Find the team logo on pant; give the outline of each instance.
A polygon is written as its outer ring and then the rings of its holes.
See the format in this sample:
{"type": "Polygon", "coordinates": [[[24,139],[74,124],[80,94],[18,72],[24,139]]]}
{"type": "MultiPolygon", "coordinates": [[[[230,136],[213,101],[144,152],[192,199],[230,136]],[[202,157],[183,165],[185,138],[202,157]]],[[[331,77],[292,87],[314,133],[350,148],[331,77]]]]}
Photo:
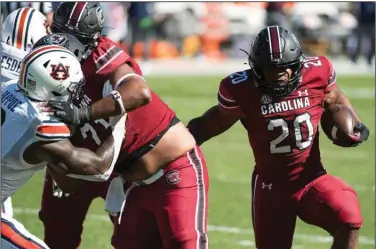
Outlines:
{"type": "Polygon", "coordinates": [[[172,171],[166,174],[166,179],[169,184],[174,185],[180,182],[179,171],[175,170],[173,171],[172,171]]]}

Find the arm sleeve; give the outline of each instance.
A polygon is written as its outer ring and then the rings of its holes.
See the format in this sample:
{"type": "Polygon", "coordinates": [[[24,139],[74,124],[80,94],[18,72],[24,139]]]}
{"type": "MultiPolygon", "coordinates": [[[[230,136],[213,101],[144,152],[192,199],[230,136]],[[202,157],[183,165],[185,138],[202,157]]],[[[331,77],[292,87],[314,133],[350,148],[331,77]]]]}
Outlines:
{"type": "Polygon", "coordinates": [[[121,48],[114,43],[106,42],[97,47],[93,52],[93,56],[95,69],[95,73],[100,76],[106,77],[119,66],[125,63],[130,59],[129,55],[124,52],[121,48]]]}
{"type": "Polygon", "coordinates": [[[327,65],[327,69],[328,81],[326,88],[326,92],[330,92],[336,85],[336,73],[335,69],[334,69],[332,64],[329,59],[326,59],[328,67],[327,65]]]}
{"type": "Polygon", "coordinates": [[[239,110],[239,106],[231,92],[231,83],[229,79],[227,78],[226,78],[222,80],[220,84],[217,96],[219,106],[227,111],[235,111],[239,110]]]}
{"type": "Polygon", "coordinates": [[[69,128],[65,123],[55,120],[46,120],[41,122],[41,124],[37,126],[35,132],[35,136],[36,140],[41,141],[59,141],[61,140],[70,138],[72,134],[70,129],[69,128]]]}

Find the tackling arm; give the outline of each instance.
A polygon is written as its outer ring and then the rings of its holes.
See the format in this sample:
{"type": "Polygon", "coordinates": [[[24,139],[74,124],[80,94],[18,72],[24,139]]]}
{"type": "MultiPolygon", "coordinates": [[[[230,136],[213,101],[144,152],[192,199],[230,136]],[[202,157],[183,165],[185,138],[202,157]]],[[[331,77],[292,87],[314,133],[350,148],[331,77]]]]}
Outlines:
{"type": "Polygon", "coordinates": [[[151,93],[149,88],[145,80],[142,76],[136,74],[131,67],[127,64],[123,64],[117,68],[109,75],[109,80],[114,90],[110,95],[94,103],[91,107],[91,119],[94,120],[102,118],[106,118],[114,116],[128,112],[138,108],[150,102],[151,100],[151,93]]]}
{"type": "Polygon", "coordinates": [[[53,166],[55,170],[65,174],[97,175],[106,172],[112,163],[114,152],[114,140],[111,135],[106,141],[102,143],[95,153],[87,149],[83,148],[74,147],[68,139],[66,139],[56,142],[47,142],[39,141],[31,146],[39,160],[45,161],[53,166]]]}
{"type": "Polygon", "coordinates": [[[208,110],[200,117],[195,118],[190,121],[187,127],[191,133],[194,137],[198,145],[200,145],[211,138],[223,133],[235,124],[239,120],[240,116],[236,113],[227,111],[218,105],[212,107],[208,110]]]}

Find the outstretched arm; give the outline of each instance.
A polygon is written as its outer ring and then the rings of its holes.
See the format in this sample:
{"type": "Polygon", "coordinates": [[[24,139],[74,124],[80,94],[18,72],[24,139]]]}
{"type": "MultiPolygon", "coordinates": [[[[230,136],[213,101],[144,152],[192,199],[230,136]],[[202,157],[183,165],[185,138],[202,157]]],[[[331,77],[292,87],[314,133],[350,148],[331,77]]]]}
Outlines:
{"type": "Polygon", "coordinates": [[[57,167],[60,173],[69,174],[94,175],[101,174],[107,171],[110,166],[113,159],[114,151],[114,138],[111,136],[103,142],[95,152],[84,148],[79,148],[72,145],[70,141],[66,139],[56,142],[40,141],[32,145],[30,149],[34,150],[35,156],[40,160],[42,160],[57,167]]]}
{"type": "Polygon", "coordinates": [[[200,145],[211,138],[223,133],[231,127],[238,121],[240,117],[238,113],[227,111],[218,105],[212,107],[208,110],[201,116],[193,119],[189,122],[187,127],[191,133],[194,137],[198,145],[200,145]]]}
{"type": "Polygon", "coordinates": [[[114,90],[119,93],[113,92],[108,96],[92,104],[91,109],[92,115],[91,119],[93,120],[115,116],[120,114],[134,110],[150,102],[151,100],[151,93],[149,88],[145,80],[142,76],[137,75],[133,70],[128,64],[123,64],[110,74],[109,80],[114,90]]]}

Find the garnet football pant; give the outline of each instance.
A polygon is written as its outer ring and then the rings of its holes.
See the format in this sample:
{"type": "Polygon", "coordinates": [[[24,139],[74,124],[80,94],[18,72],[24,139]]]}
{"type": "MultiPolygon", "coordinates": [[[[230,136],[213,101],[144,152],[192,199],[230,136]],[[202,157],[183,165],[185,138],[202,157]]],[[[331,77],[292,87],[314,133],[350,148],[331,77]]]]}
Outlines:
{"type": "Polygon", "coordinates": [[[28,232],[23,225],[13,218],[6,215],[7,214],[1,213],[1,241],[0,248],[3,249],[48,249],[44,242],[28,232]]]}
{"type": "Polygon", "coordinates": [[[112,244],[117,249],[204,249],[208,248],[207,228],[207,212],[208,178],[206,164],[203,155],[198,147],[188,152],[165,168],[163,176],[149,185],[143,185],[125,184],[126,198],[126,203],[118,224],[119,217],[116,219],[112,244]]]}
{"type": "Polygon", "coordinates": [[[268,249],[272,248],[285,249],[290,249],[292,246],[293,237],[297,216],[306,223],[320,227],[332,235],[339,227],[346,226],[358,229],[362,224],[362,218],[359,204],[356,193],[352,188],[339,178],[326,174],[317,178],[302,188],[295,191],[291,188],[287,189],[288,183],[280,184],[270,181],[254,172],[252,182],[253,206],[252,204],[253,220],[253,225],[255,233],[256,247],[259,249],[268,249]]]}
{"type": "Polygon", "coordinates": [[[41,209],[39,213],[39,217],[44,226],[44,240],[47,245],[53,249],[77,249],[81,241],[81,236],[83,229],[83,224],[88,210],[93,200],[98,197],[105,199],[106,198],[107,190],[111,180],[104,182],[87,182],[75,192],[68,197],[64,197],[58,198],[53,196],[53,181],[51,176],[47,171],[43,192],[41,209]]]}

